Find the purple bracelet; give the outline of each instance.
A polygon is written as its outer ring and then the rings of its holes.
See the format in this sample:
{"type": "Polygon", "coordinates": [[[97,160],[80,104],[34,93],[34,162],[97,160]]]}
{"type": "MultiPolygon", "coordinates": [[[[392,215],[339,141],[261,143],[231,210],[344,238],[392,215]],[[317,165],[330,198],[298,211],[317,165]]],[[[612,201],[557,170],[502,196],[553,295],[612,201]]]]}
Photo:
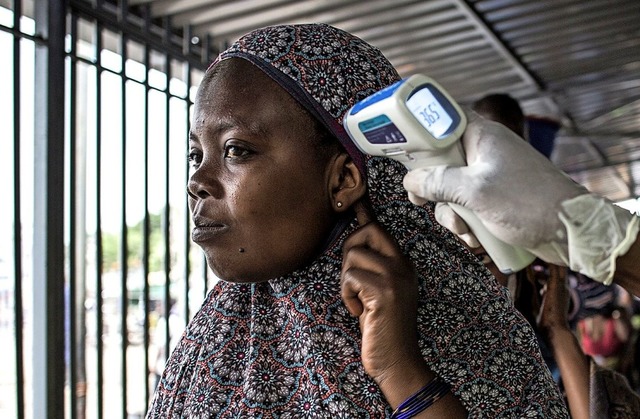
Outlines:
{"type": "Polygon", "coordinates": [[[391,419],[409,419],[421,412],[425,410],[450,391],[450,386],[440,378],[437,377],[427,384],[420,390],[401,403],[391,416],[391,419]]]}

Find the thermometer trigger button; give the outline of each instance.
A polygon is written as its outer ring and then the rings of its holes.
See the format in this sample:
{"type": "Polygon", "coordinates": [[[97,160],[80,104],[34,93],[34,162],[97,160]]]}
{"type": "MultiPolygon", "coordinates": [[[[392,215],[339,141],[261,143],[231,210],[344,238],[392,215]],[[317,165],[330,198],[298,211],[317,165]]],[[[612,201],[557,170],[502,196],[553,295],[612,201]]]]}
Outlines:
{"type": "Polygon", "coordinates": [[[401,149],[402,148],[395,148],[391,149],[384,149],[383,151],[385,155],[389,157],[402,155],[407,154],[406,151],[401,149]]]}

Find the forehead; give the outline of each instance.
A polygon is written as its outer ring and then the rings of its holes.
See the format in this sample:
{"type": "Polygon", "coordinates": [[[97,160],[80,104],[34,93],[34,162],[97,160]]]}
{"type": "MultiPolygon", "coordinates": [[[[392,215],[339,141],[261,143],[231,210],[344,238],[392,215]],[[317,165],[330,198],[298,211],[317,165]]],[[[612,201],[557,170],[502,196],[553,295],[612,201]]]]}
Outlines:
{"type": "Polygon", "coordinates": [[[315,126],[314,118],[299,105],[288,92],[258,68],[246,60],[235,58],[230,58],[220,62],[207,74],[200,87],[195,101],[193,130],[211,130],[220,131],[239,128],[252,134],[263,136],[270,134],[282,134],[285,130],[292,135],[296,134],[306,138],[315,126]]]}
{"type": "Polygon", "coordinates": [[[215,67],[209,70],[199,88],[195,103],[195,112],[214,112],[220,114],[228,114],[232,111],[237,112],[239,108],[256,109],[262,112],[272,111],[276,113],[291,112],[297,115],[305,114],[301,107],[286,91],[267,75],[248,61],[237,58],[230,58],[217,63],[215,67]]]}
{"type": "Polygon", "coordinates": [[[281,101],[296,104],[287,92],[272,79],[257,67],[246,60],[238,58],[230,58],[217,63],[206,75],[198,91],[196,101],[203,100],[223,99],[227,102],[236,102],[244,99],[248,96],[260,100],[281,101]]]}

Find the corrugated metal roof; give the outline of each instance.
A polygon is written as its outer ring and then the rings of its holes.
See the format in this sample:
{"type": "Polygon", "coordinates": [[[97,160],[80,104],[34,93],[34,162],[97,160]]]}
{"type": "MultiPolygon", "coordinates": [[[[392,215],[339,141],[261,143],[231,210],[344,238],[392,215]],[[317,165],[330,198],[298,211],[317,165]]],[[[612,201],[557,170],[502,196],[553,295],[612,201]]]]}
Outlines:
{"type": "Polygon", "coordinates": [[[640,196],[640,166],[636,163],[640,156],[640,0],[629,0],[313,0],[129,0],[132,12],[146,7],[154,18],[167,18],[179,29],[190,25],[193,35],[203,38],[208,35],[219,51],[239,36],[257,27],[283,23],[325,22],[348,31],[379,47],[404,76],[422,71],[437,79],[460,103],[469,104],[487,93],[507,92],[520,101],[526,114],[551,118],[561,122],[563,127],[556,141],[553,161],[581,183],[616,200],[640,196]]]}

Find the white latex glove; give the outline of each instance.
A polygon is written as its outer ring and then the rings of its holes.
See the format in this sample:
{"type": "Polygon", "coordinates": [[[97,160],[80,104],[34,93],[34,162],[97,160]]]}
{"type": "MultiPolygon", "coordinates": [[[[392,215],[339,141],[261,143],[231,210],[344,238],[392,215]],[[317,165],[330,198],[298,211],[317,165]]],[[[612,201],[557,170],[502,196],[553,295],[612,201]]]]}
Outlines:
{"type": "MultiPolygon", "coordinates": [[[[638,234],[638,217],[602,198],[592,194],[555,167],[548,159],[503,125],[482,118],[473,112],[467,112],[468,125],[462,139],[468,165],[463,167],[437,166],[412,170],[405,177],[404,184],[413,203],[422,204],[427,200],[460,204],[474,211],[490,232],[506,243],[525,248],[547,262],[567,266],[591,278],[608,284],[612,281],[616,257],[626,253],[638,234]]],[[[466,241],[471,247],[479,245],[466,225],[447,205],[439,204],[436,208],[436,216],[439,222],[466,241]]]]}

